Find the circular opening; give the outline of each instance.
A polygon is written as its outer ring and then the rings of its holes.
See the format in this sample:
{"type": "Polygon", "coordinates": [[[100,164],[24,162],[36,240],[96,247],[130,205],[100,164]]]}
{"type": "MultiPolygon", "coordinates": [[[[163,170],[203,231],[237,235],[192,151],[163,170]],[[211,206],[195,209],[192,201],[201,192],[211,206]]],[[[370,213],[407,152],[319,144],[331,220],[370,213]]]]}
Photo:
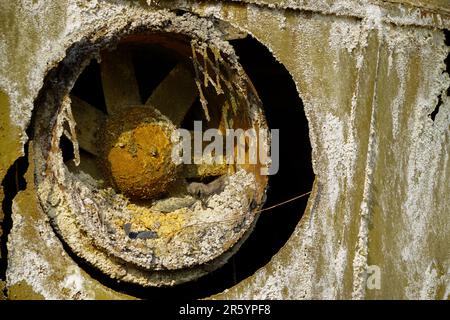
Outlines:
{"type": "Polygon", "coordinates": [[[244,142],[247,135],[258,143],[251,148],[255,155],[268,148],[269,139],[259,134],[267,129],[259,99],[250,81],[230,51],[226,52],[217,44],[161,32],[150,32],[122,38],[115,48],[100,50],[100,73],[104,102],[97,108],[70,92],[57,102],[56,115],[41,113],[38,122],[50,122],[50,127],[44,131],[38,124],[36,133],[37,141],[50,141],[48,145],[36,145],[47,154],[39,159],[45,170],[38,169],[38,196],[42,205],[62,239],[81,257],[113,278],[145,286],[171,286],[198,278],[221,266],[235,253],[251,231],[263,203],[268,179],[262,172],[268,162],[247,162],[253,157],[244,142]],[[150,66],[161,66],[169,71],[150,93],[140,92],[136,70],[150,66]],[[169,67],[167,56],[172,56],[176,66],[169,67]],[[194,131],[182,126],[192,121],[194,131]],[[73,159],[67,157],[69,152],[73,152],[73,159]]]}
{"type": "MultiPolygon", "coordinates": [[[[313,175],[310,162],[310,149],[307,125],[301,102],[295,89],[295,85],[286,69],[276,61],[267,49],[251,37],[230,41],[234,48],[247,75],[261,98],[269,127],[280,130],[280,171],[275,175],[270,177],[266,206],[271,206],[310,190],[312,185],[313,175]]],[[[139,285],[122,282],[117,282],[86,263],[66,244],[66,248],[78,263],[84,267],[93,276],[112,288],[135,296],[149,298],[166,296],[200,298],[223,291],[251,275],[258,269],[266,264],[286,242],[300,219],[306,205],[306,198],[265,212],[260,216],[255,229],[252,223],[248,224],[245,234],[239,237],[247,240],[238,244],[235,250],[222,261],[219,268],[206,266],[201,278],[169,288],[144,288],[139,285]]],[[[144,103],[150,99],[172,71],[181,61],[190,66],[188,57],[193,58],[185,46],[180,46],[180,38],[161,37],[155,42],[154,37],[150,44],[147,37],[133,36],[120,43],[116,50],[131,56],[129,60],[134,70],[139,103],[144,103]]],[[[72,99],[78,99],[94,107],[90,112],[108,114],[111,108],[111,104],[105,91],[105,72],[100,64],[105,61],[103,56],[101,63],[93,59],[78,78],[71,92],[72,99]]],[[[193,121],[200,121],[204,128],[219,127],[221,116],[223,101],[217,93],[217,88],[211,86],[203,92],[209,104],[210,114],[206,114],[200,97],[196,95],[178,126],[190,131],[194,129],[193,121]]],[[[110,172],[102,172],[102,162],[97,160],[100,152],[89,150],[89,140],[87,148],[80,148],[81,163],[92,163],[84,170],[90,175],[111,184],[116,189],[123,190],[112,182],[107,182],[110,172]]],[[[59,143],[64,161],[70,168],[72,172],[79,172],[80,168],[71,166],[75,159],[73,141],[63,137],[59,143]]],[[[186,178],[187,183],[194,183],[208,185],[224,174],[215,167],[210,173],[197,174],[186,178]]],[[[143,236],[139,234],[144,231],[126,229],[131,226],[124,224],[125,231],[132,237],[153,237],[149,229],[143,236]]],[[[241,122],[235,116],[236,126],[248,125],[248,121],[241,122]]],[[[220,73],[227,74],[229,70],[219,69],[220,73]]],[[[214,61],[214,53],[209,53],[210,58],[214,61]]],[[[80,121],[85,119],[83,115],[78,117],[80,121]]],[[[264,183],[259,189],[264,190],[264,183]]],[[[136,105],[135,101],[129,105],[136,105]]],[[[196,70],[190,70],[191,74],[196,70]]]]}

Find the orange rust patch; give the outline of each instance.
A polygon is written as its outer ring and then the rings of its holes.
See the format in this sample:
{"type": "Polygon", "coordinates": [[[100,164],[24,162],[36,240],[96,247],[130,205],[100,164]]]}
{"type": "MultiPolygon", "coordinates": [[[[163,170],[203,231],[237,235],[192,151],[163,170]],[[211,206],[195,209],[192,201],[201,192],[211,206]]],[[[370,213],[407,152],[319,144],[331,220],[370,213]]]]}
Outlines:
{"type": "Polygon", "coordinates": [[[112,182],[121,192],[132,198],[150,199],[157,196],[164,192],[173,179],[175,166],[171,159],[172,145],[170,141],[170,132],[165,125],[154,118],[147,108],[131,108],[126,112],[113,117],[109,120],[105,130],[107,143],[104,155],[112,182]]]}

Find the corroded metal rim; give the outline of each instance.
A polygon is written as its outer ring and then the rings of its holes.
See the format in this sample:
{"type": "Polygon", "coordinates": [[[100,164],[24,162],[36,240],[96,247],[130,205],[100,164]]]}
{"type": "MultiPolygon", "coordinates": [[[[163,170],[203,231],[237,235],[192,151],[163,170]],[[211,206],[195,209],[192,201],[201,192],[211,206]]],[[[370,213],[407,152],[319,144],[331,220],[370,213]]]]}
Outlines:
{"type": "Polygon", "coordinates": [[[168,14],[166,25],[160,21],[155,26],[148,21],[137,23],[132,21],[126,29],[118,30],[113,39],[104,39],[96,35],[74,45],[60,65],[47,76],[46,89],[37,102],[35,128],[35,141],[36,180],[40,204],[49,217],[56,231],[75,253],[113,278],[146,286],[172,285],[197,278],[223,265],[239,247],[252,230],[257,218],[256,210],[263,204],[267,178],[257,175],[258,167],[242,167],[229,176],[228,181],[220,195],[208,198],[207,207],[211,206],[213,210],[192,210],[196,215],[182,231],[164,243],[155,245],[154,239],[132,242],[121,229],[109,222],[122,218],[125,222],[130,216],[129,201],[111,189],[100,189],[89,175],[77,175],[70,171],[64,163],[59,144],[61,136],[69,136],[77,149],[76,135],[72,134],[75,128],[70,99],[68,95],[79,74],[91,58],[106,48],[112,47],[129,34],[167,33],[172,34],[176,33],[215,48],[223,54],[224,60],[229,66],[233,80],[247,105],[241,105],[240,116],[235,123],[263,129],[267,127],[259,100],[250,82],[238,63],[230,45],[221,39],[221,32],[215,28],[210,21],[190,15],[177,16],[168,14]]]}

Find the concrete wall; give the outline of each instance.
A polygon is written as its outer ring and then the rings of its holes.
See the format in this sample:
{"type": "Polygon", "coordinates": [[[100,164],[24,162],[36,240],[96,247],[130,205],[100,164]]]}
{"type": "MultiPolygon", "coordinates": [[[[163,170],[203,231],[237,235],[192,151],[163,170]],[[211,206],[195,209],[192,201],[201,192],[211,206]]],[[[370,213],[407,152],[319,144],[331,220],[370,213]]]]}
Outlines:
{"type": "MultiPolygon", "coordinates": [[[[450,244],[449,148],[450,100],[447,95],[450,79],[444,62],[450,51],[445,44],[443,28],[450,29],[450,6],[447,1],[335,1],[332,6],[326,1],[282,1],[268,0],[205,2],[191,1],[39,1],[13,2],[0,0],[0,179],[23,152],[27,137],[25,131],[30,122],[34,100],[42,86],[45,74],[63,58],[67,47],[94,31],[100,36],[108,36],[108,25],[139,21],[144,13],[173,8],[183,8],[204,16],[216,16],[249,33],[270,49],[273,54],[291,73],[305,107],[313,150],[312,161],[316,179],[308,207],[291,238],[270,263],[245,280],[214,298],[324,298],[331,299],[354,298],[448,299],[450,295],[450,244]],[[382,278],[378,289],[367,288],[368,266],[378,266],[382,278]],[[439,109],[433,121],[430,115],[439,103],[439,109]]],[[[19,193],[12,203],[13,225],[8,237],[8,267],[5,282],[10,298],[130,298],[110,290],[91,278],[67,255],[37,203],[33,178],[33,162],[30,158],[26,190],[19,193]]]]}

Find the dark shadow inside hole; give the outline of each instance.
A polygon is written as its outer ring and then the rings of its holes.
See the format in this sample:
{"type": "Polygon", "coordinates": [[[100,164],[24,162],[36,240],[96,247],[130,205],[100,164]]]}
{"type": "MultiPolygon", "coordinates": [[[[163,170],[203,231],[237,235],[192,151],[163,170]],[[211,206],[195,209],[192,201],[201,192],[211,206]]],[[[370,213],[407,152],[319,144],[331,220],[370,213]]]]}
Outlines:
{"type": "Polygon", "coordinates": [[[215,180],[222,176],[216,176],[212,175],[214,176],[199,177],[191,178],[186,178],[186,181],[189,183],[193,182],[197,182],[206,184],[210,183],[215,180]]]}
{"type": "MultiPolygon", "coordinates": [[[[314,177],[311,164],[311,148],[309,140],[308,125],[303,109],[303,104],[297,93],[295,85],[291,76],[284,66],[277,62],[268,49],[251,37],[231,42],[240,58],[241,63],[255,87],[263,103],[269,127],[280,130],[280,171],[275,175],[270,177],[268,195],[265,207],[271,206],[311,190],[314,177]]],[[[262,213],[253,232],[237,253],[221,268],[195,281],[169,288],[146,288],[126,283],[118,283],[91,266],[71,252],[69,248],[64,246],[74,260],[94,277],[112,289],[141,298],[155,299],[202,298],[221,292],[250,276],[270,261],[274,255],[285,245],[298,223],[305,209],[308,197],[303,198],[262,213]]],[[[140,87],[142,98],[148,97],[165,72],[173,67],[173,62],[169,59],[158,61],[145,59],[136,54],[134,61],[138,82],[148,81],[149,71],[158,64],[158,76],[153,80],[140,87]]],[[[186,118],[200,119],[203,115],[197,100],[197,111],[191,111],[186,118]]],[[[94,101],[89,96],[93,92],[89,90],[78,94],[81,97],[85,96],[86,101],[94,101]]],[[[62,144],[63,151],[69,160],[73,151],[62,144]]],[[[82,77],[78,80],[90,82],[89,77],[82,77]]],[[[78,85],[78,88],[89,88],[88,84],[78,85]]],[[[187,123],[184,128],[190,128],[187,123]]]]}
{"type": "Polygon", "coordinates": [[[61,152],[62,150],[63,159],[64,163],[67,163],[69,161],[74,159],[74,148],[73,144],[67,137],[63,136],[62,136],[60,140],[60,145],[59,145],[61,152]]]}
{"type": "Polygon", "coordinates": [[[443,102],[442,97],[442,95],[439,95],[438,100],[438,102],[435,108],[429,115],[429,117],[433,120],[431,121],[435,121],[436,115],[439,113],[440,109],[441,106],[443,102]]]}
{"type": "Polygon", "coordinates": [[[103,89],[102,85],[101,76],[100,66],[97,61],[93,59],[87,67],[83,71],[77,80],[71,92],[74,95],[95,107],[105,113],[107,113],[106,105],[103,93],[103,89]]]}
{"type": "MultiPolygon", "coordinates": [[[[269,177],[269,188],[265,207],[271,206],[311,190],[314,177],[311,161],[311,147],[309,139],[308,123],[303,110],[303,105],[291,76],[284,66],[277,62],[267,48],[253,38],[249,37],[231,42],[234,47],[242,65],[253,83],[263,103],[267,121],[270,129],[280,129],[280,164],[278,174],[269,177]]],[[[254,273],[258,268],[266,264],[281,248],[288,240],[299,221],[306,207],[308,196],[271,210],[262,213],[252,234],[235,256],[236,270],[236,276],[238,281],[242,280],[254,273]]]]}

